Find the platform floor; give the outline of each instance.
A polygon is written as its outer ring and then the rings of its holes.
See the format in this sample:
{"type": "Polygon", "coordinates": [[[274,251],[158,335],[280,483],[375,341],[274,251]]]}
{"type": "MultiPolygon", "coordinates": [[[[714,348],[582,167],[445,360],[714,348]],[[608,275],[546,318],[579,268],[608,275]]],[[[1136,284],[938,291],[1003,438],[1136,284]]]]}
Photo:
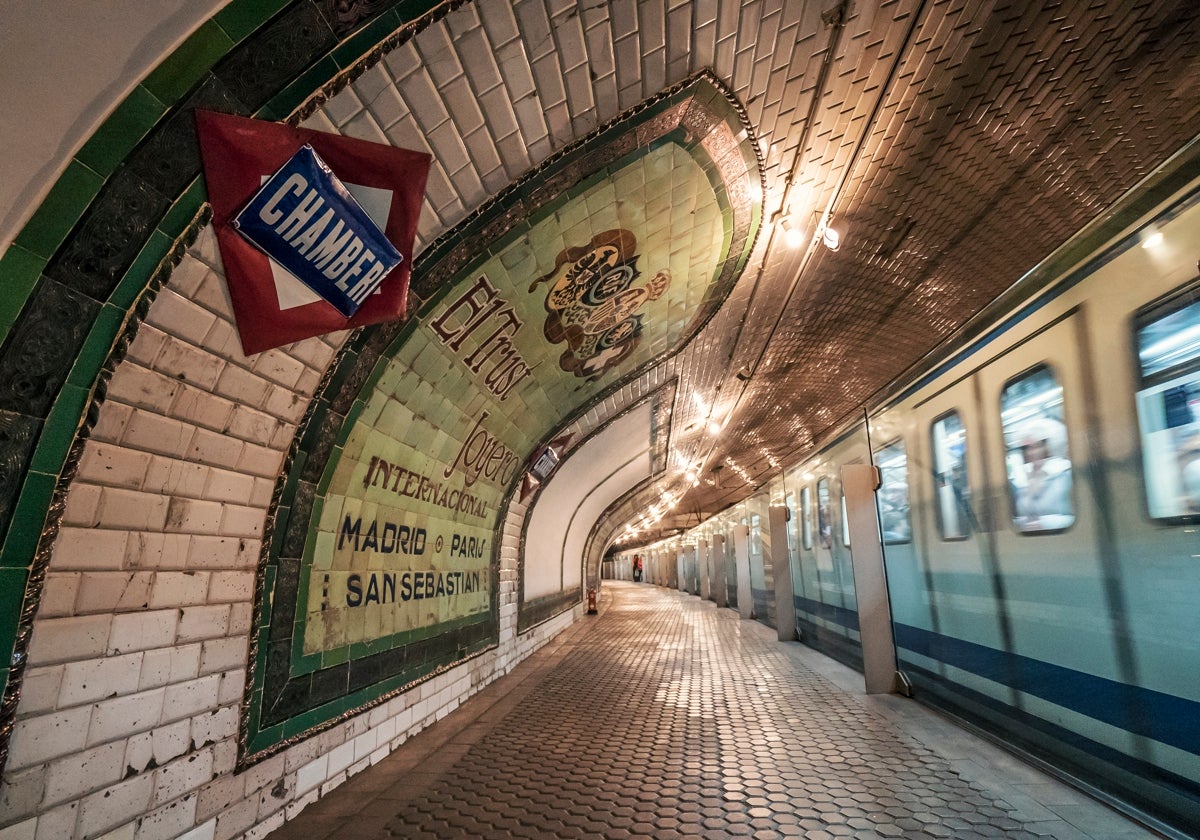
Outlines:
{"type": "Polygon", "coordinates": [[[271,840],[343,838],[598,838],[750,837],[969,838],[985,837],[1119,840],[1157,836],[906,698],[863,695],[860,675],[798,643],[780,643],[773,630],[692,596],[648,585],[605,581],[600,615],[581,620],[505,677],[271,834],[271,840]]]}

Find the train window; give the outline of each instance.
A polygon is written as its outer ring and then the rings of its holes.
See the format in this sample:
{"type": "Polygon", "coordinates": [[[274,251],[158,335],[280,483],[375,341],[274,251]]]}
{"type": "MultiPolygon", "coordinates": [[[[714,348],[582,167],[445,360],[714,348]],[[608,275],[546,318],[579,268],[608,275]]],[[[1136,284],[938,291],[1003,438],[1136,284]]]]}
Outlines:
{"type": "Polygon", "coordinates": [[[1002,391],[1001,406],[1004,438],[1007,450],[1006,462],[1014,526],[1023,534],[1062,530],[1074,524],[1071,463],[1068,456],[1067,430],[1063,420],[1063,392],[1051,368],[1041,365],[1008,382],[1002,391]]]}
{"type": "Polygon", "coordinates": [[[902,440],[887,446],[875,453],[875,461],[881,473],[881,484],[877,497],[882,535],[884,544],[900,544],[911,542],[911,531],[907,476],[907,461],[905,445],[902,440]]]}
{"type": "Polygon", "coordinates": [[[801,490],[801,530],[802,544],[805,549],[813,549],[812,519],[812,505],[811,490],[809,486],[804,486],[801,490]]]}
{"type": "Polygon", "coordinates": [[[818,536],[820,547],[827,549],[832,548],[832,531],[829,482],[828,478],[822,478],[817,482],[818,511],[818,536]]]}
{"type": "Polygon", "coordinates": [[[1158,306],[1137,319],[1137,342],[1142,389],[1137,392],[1136,400],[1149,513],[1153,518],[1166,519],[1200,516],[1200,304],[1193,289],[1182,307],[1174,300],[1166,313],[1158,306]]]}
{"type": "Polygon", "coordinates": [[[842,542],[844,546],[850,547],[851,541],[850,529],[847,511],[847,506],[844,488],[840,495],[840,507],[842,542]]]}
{"type": "Polygon", "coordinates": [[[952,411],[934,421],[931,431],[935,493],[935,516],[942,540],[963,540],[970,535],[974,518],[971,506],[967,469],[966,431],[958,411],[952,411]]]}

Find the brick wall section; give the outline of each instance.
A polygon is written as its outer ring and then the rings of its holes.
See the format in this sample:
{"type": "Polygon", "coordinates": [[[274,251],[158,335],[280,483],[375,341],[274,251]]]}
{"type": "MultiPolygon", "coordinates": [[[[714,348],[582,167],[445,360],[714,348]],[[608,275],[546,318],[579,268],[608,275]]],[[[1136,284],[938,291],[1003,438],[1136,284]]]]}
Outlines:
{"type": "Polygon", "coordinates": [[[261,836],[437,719],[544,643],[572,619],[568,614],[517,640],[517,533],[525,510],[514,506],[506,522],[500,583],[501,647],[239,774],[234,773],[239,708],[244,686],[255,577],[267,506],[298,420],[344,334],[313,339],[247,359],[239,351],[212,230],[203,233],[156,301],[109,389],[107,399],[72,486],[41,601],[0,806],[4,838],[44,837],[225,838],[261,836]]]}
{"type": "Polygon", "coordinates": [[[238,709],[244,684],[256,565],[260,555],[264,515],[297,422],[344,334],[315,339],[248,359],[241,355],[211,228],[203,233],[155,302],[109,388],[108,397],[70,490],[31,642],[25,687],[12,739],[2,803],[4,822],[38,812],[36,824],[21,823],[6,830],[14,836],[99,836],[112,829],[141,838],[174,837],[204,822],[198,810],[203,786],[231,773],[236,756],[238,709]]]}

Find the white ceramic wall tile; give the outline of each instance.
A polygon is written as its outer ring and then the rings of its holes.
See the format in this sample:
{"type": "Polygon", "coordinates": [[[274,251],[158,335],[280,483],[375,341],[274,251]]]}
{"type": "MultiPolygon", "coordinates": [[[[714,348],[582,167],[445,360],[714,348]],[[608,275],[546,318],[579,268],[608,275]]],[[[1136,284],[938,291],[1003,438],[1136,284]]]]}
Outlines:
{"type": "Polygon", "coordinates": [[[87,729],[87,745],[93,746],[147,731],[160,724],[166,688],[156,688],[151,690],[105,700],[91,707],[90,723],[87,729]]]}
{"type": "Polygon", "coordinates": [[[104,616],[111,619],[111,629],[108,639],[107,654],[111,656],[136,651],[141,651],[170,646],[175,640],[180,611],[173,609],[104,616]]]}
{"type": "Polygon", "coordinates": [[[85,572],[80,574],[74,610],[77,614],[125,612],[142,608],[147,605],[153,580],[152,572],[85,572]]]}
{"type": "MultiPolygon", "coordinates": [[[[79,818],[80,825],[86,827],[87,836],[96,836],[111,828],[126,824],[129,814],[143,814],[148,808],[152,791],[152,777],[143,774],[89,795],[82,800],[79,818]]],[[[133,824],[129,823],[129,837],[133,838],[133,824]]]]}
{"type": "MultiPolygon", "coordinates": [[[[123,431],[114,440],[119,438],[124,445],[130,448],[178,458],[183,456],[188,449],[194,435],[194,429],[182,422],[173,418],[162,416],[149,410],[133,409],[124,418],[123,431]]],[[[119,417],[124,415],[119,405],[114,405],[103,411],[98,429],[103,425],[105,416],[112,412],[119,417]]],[[[102,442],[109,437],[93,435],[93,441],[102,442]]]]}
{"type": "Polygon", "coordinates": [[[29,660],[31,664],[47,664],[103,655],[108,641],[113,622],[112,615],[76,616],[46,620],[38,622],[38,632],[32,640],[29,650],[29,660]]]}
{"type": "MultiPolygon", "coordinates": [[[[212,748],[206,748],[181,757],[154,770],[154,791],[151,806],[160,806],[195,790],[212,777],[213,753],[212,748]]],[[[194,814],[194,797],[192,806],[194,814]]]]}
{"type": "Polygon", "coordinates": [[[61,556],[62,562],[56,565],[59,570],[123,569],[128,537],[127,532],[120,530],[106,530],[67,526],[60,529],[55,549],[56,555],[61,556]]]}
{"type": "Polygon", "coordinates": [[[37,817],[37,824],[35,840],[52,840],[72,836],[78,820],[79,801],[73,801],[49,810],[37,817]]]}
{"type": "Polygon", "coordinates": [[[89,707],[81,707],[18,721],[15,725],[10,741],[8,761],[6,767],[12,770],[18,770],[56,758],[81,751],[85,747],[91,711],[89,707]]]}
{"type": "Polygon", "coordinates": [[[48,804],[58,804],[68,800],[77,799],[82,795],[117,782],[121,779],[125,771],[123,743],[114,742],[50,763],[46,771],[44,801],[48,804]]]}
{"type": "Polygon", "coordinates": [[[97,701],[115,694],[128,694],[138,691],[143,658],[141,653],[109,657],[103,659],[69,663],[64,667],[58,702],[61,707],[71,707],[97,701]]]}
{"type": "Polygon", "coordinates": [[[201,746],[212,743],[227,742],[236,736],[238,723],[237,708],[228,706],[214,712],[197,715],[190,720],[190,742],[197,746],[201,746]]]}
{"type": "Polygon", "coordinates": [[[27,669],[23,679],[21,703],[32,714],[53,711],[56,707],[65,666],[53,666],[27,669]]]}
{"type": "Polygon", "coordinates": [[[176,638],[183,643],[204,640],[226,635],[229,627],[230,605],[219,605],[188,607],[181,609],[176,638]]]}
{"type": "Polygon", "coordinates": [[[174,289],[169,287],[160,293],[151,311],[147,316],[146,323],[156,326],[163,332],[180,338],[195,344],[201,344],[216,319],[215,314],[184,297],[174,289]]]}
{"type": "Polygon", "coordinates": [[[241,835],[253,826],[257,818],[258,812],[257,800],[249,799],[237,802],[217,816],[214,836],[215,840],[230,840],[241,835]]]}
{"type": "Polygon", "coordinates": [[[196,795],[188,794],[155,809],[137,822],[135,830],[134,840],[172,840],[183,835],[188,835],[195,824],[196,795]]]}
{"type": "Polygon", "coordinates": [[[202,824],[183,834],[179,835],[178,840],[214,840],[216,824],[216,820],[208,820],[202,824]]]}

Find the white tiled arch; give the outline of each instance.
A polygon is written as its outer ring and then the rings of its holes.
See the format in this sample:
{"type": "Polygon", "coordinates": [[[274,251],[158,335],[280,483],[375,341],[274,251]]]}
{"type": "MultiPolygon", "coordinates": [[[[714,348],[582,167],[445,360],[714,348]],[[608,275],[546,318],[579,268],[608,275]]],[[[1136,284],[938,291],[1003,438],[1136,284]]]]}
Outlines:
{"type": "MultiPolygon", "coordinates": [[[[225,838],[263,834],[500,675],[571,621],[568,613],[520,636],[516,633],[517,537],[526,512],[519,503],[509,508],[501,555],[500,648],[236,774],[237,707],[244,689],[255,571],[273,486],[302,415],[345,334],[312,339],[247,359],[241,355],[212,231],[205,229],[154,301],[123,363],[118,366],[71,488],[40,601],[0,805],[0,838],[95,836],[225,838]]],[[[816,7],[775,4],[761,21],[756,3],[610,4],[604,7],[534,2],[466,4],[385,57],[305,121],[308,127],[430,151],[435,156],[416,244],[417,253],[501,189],[550,155],[656,93],[709,67],[748,105],[753,123],[778,122],[785,136],[799,116],[797,101],[788,112],[764,69],[789,60],[802,76],[811,56],[802,49],[784,50],[816,7]]],[[[583,435],[678,373],[678,361],[642,375],[574,423],[583,435]]],[[[766,137],[768,172],[780,165],[786,150],[766,137]]]]}

